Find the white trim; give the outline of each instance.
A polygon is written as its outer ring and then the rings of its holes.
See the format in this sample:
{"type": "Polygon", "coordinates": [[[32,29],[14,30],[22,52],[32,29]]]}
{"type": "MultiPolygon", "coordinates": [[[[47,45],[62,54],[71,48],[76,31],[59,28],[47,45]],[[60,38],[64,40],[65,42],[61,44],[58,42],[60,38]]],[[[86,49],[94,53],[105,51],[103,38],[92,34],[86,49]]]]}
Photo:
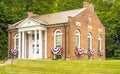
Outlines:
{"type": "Polygon", "coordinates": [[[21,57],[21,32],[19,32],[19,44],[18,55],[18,59],[22,58],[21,57]]]}
{"type": "Polygon", "coordinates": [[[24,58],[26,59],[27,54],[26,53],[26,47],[27,43],[26,45],[27,40],[26,37],[27,35],[25,31],[24,34],[25,32],[24,37],[24,58]]]}
{"type": "MultiPolygon", "coordinates": [[[[78,48],[80,48],[80,31],[79,30],[76,30],[76,32],[75,32],[75,38],[76,38],[77,35],[79,37],[78,48]]],[[[75,39],[76,40],[76,39],[75,39]]],[[[76,43],[75,44],[76,44],[76,43]]]]}
{"type": "MultiPolygon", "coordinates": [[[[45,23],[39,20],[39,21],[35,19],[30,17],[28,17],[29,18],[24,19],[16,23],[15,23],[15,26],[18,23],[21,22],[19,25],[16,26],[16,28],[19,28],[21,25],[28,21],[28,20],[31,20],[40,24],[39,25],[42,23],[42,24],[45,24],[45,23]],[[22,22],[21,22],[22,21],[22,22]]],[[[13,26],[14,26],[14,25],[13,26]]]]}
{"type": "Polygon", "coordinates": [[[90,38],[90,49],[92,49],[92,34],[90,33],[88,33],[88,38],[90,38]]]}
{"type": "Polygon", "coordinates": [[[55,30],[54,35],[54,47],[56,47],[56,35],[61,35],[61,48],[62,46],[62,31],[60,29],[56,29],[58,30],[55,30]],[[60,31],[60,33],[58,34],[55,33],[58,31],[60,31]]]}
{"type": "Polygon", "coordinates": [[[20,23],[20,24],[15,27],[18,28],[24,23],[30,19],[28,18],[25,19],[25,20],[20,23]]]}
{"type": "Polygon", "coordinates": [[[29,45],[29,50],[28,48],[29,53],[28,51],[29,54],[28,57],[29,59],[33,59],[33,55],[32,50],[33,52],[32,42],[33,44],[32,39],[32,33],[27,35],[29,36],[29,40],[28,38],[29,45]]]}
{"type": "MultiPolygon", "coordinates": [[[[102,49],[102,40],[101,35],[98,35],[98,42],[100,39],[100,49],[98,47],[98,50],[100,50],[102,49]]],[[[99,46],[99,43],[98,44],[99,46]]]]}
{"type": "Polygon", "coordinates": [[[43,55],[42,50],[42,32],[43,31],[39,30],[39,58],[42,59],[42,53],[43,55]]]}
{"type": "Polygon", "coordinates": [[[36,56],[37,48],[37,31],[35,29],[34,34],[35,43],[34,41],[35,45],[34,43],[35,48],[34,49],[35,53],[34,54],[34,58],[38,57],[36,56]]]}
{"type": "Polygon", "coordinates": [[[80,11],[73,15],[71,16],[74,17],[84,11],[86,8],[82,8],[80,11]]]}
{"type": "Polygon", "coordinates": [[[46,30],[48,29],[44,26],[31,26],[33,27],[29,27],[19,28],[19,31],[25,31],[36,30],[40,30],[38,29],[42,30],[46,30]]]}
{"type": "Polygon", "coordinates": [[[45,30],[45,59],[47,59],[47,30],[45,30]]]}
{"type": "Polygon", "coordinates": [[[25,55],[24,50],[24,32],[22,32],[22,59],[24,59],[24,53],[25,55]]]}

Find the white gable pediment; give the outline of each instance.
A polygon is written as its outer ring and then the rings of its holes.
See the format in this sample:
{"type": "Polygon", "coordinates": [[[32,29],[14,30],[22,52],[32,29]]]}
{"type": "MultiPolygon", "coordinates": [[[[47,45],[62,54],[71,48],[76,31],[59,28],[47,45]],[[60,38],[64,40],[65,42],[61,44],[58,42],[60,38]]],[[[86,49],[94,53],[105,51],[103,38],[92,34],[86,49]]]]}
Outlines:
{"type": "Polygon", "coordinates": [[[39,26],[40,24],[40,23],[29,18],[26,19],[21,23],[17,26],[15,27],[19,28],[30,27],[39,26]]]}

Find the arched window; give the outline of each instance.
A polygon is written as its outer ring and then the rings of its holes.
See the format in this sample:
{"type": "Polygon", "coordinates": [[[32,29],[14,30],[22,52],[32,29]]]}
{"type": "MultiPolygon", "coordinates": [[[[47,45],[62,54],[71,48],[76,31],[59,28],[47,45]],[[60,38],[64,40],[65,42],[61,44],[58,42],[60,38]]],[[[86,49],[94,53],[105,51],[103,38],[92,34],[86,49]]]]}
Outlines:
{"type": "Polygon", "coordinates": [[[101,50],[102,46],[102,40],[101,35],[98,35],[98,50],[101,50]]]}
{"type": "Polygon", "coordinates": [[[80,48],[80,34],[79,30],[76,30],[75,35],[75,46],[79,48],[80,48]]]}
{"type": "Polygon", "coordinates": [[[14,45],[14,49],[17,49],[18,51],[19,45],[19,35],[17,33],[15,36],[14,45]]]}
{"type": "Polygon", "coordinates": [[[62,47],[62,33],[60,29],[57,29],[54,33],[54,47],[62,47]]]}
{"type": "Polygon", "coordinates": [[[90,32],[88,35],[88,49],[92,49],[92,34],[90,32]]]}

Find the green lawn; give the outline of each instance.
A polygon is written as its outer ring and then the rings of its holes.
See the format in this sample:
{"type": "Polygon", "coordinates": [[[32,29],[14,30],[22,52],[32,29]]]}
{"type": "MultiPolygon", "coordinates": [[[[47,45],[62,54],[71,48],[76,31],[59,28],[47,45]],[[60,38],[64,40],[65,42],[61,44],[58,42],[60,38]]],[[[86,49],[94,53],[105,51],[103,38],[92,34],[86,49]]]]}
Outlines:
{"type": "Polygon", "coordinates": [[[102,60],[104,61],[95,60],[91,61],[87,60],[74,60],[68,61],[52,60],[18,60],[18,61],[12,64],[7,65],[5,66],[1,66],[0,69],[0,74],[120,74],[120,61],[118,60],[102,60]]]}
{"type": "Polygon", "coordinates": [[[0,60],[0,64],[4,63],[3,62],[3,60],[0,60]]]}

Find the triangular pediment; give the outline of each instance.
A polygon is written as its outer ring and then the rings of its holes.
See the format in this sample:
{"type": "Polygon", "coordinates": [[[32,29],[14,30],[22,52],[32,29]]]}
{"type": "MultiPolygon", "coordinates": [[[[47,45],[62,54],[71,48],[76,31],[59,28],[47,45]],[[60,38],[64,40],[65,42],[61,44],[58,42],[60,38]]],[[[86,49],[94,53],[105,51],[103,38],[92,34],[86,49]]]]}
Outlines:
{"type": "Polygon", "coordinates": [[[39,26],[40,24],[40,22],[38,22],[32,19],[28,18],[26,19],[18,25],[15,27],[20,28],[28,27],[39,26]]]}

